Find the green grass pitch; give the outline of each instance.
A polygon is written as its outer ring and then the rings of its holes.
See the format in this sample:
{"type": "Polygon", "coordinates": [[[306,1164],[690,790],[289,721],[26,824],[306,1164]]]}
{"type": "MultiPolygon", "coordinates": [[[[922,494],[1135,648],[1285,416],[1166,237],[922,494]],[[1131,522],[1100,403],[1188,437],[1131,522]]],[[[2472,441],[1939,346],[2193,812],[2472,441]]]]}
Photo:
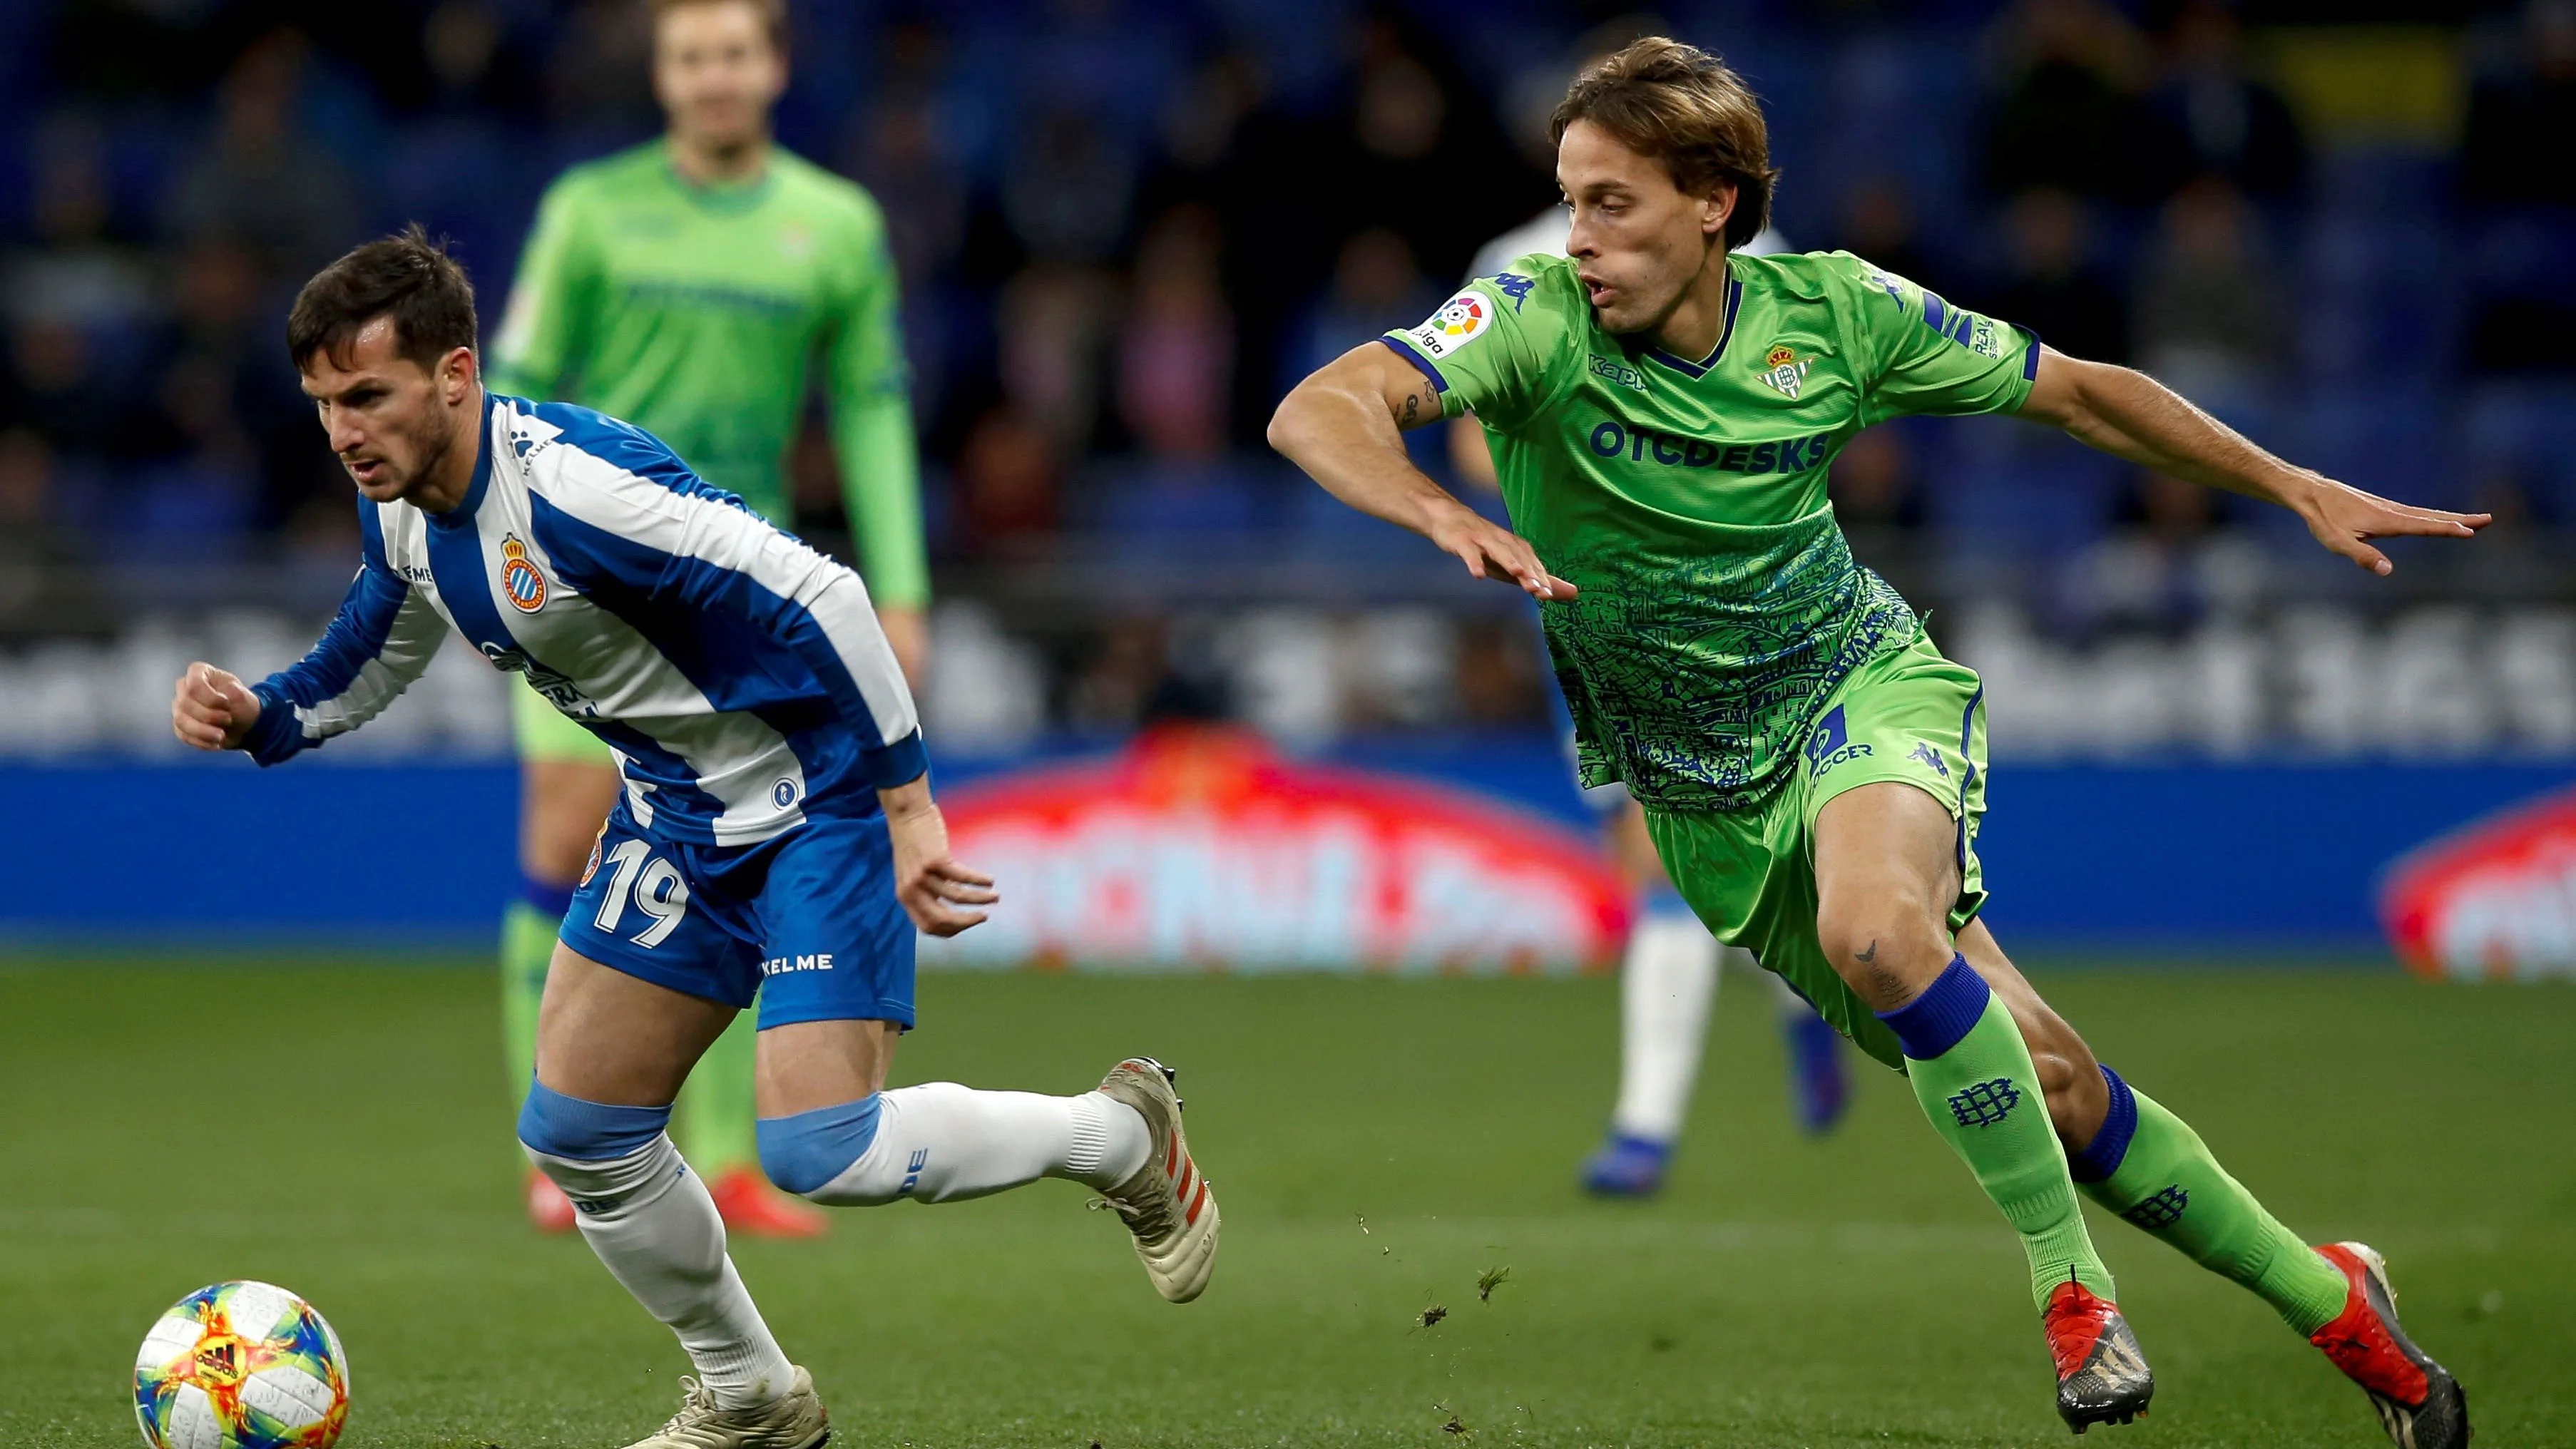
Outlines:
{"type": "MultiPolygon", "coordinates": [[[[896,1078],[1075,1091],[1131,1050],[1178,1064],[1199,1153],[1227,1211],[1225,1247],[1208,1297],[1177,1309],[1152,1296],[1116,1222],[1062,1182],[963,1205],[844,1211],[822,1245],[738,1244],[740,1266],[791,1354],[814,1370],[847,1445],[2028,1445],[2065,1443],[2016,1245],[1894,1076],[1864,1065],[1855,1114],[1836,1137],[1810,1143],[1791,1128],[1767,993],[1730,981],[1675,1183],[1651,1205],[1594,1204],[1571,1185],[1612,1091],[1616,985],[1608,981],[1020,977],[930,976],[896,1078]],[[1485,1301],[1479,1275],[1510,1269],[1485,1301]]],[[[192,966],[20,959],[0,974],[0,1444],[68,1449],[136,1443],[125,1387],[132,1349],[160,1307],[208,1280],[267,1277],[309,1295],[339,1327],[354,1361],[350,1446],[616,1446],[645,1433],[675,1405],[683,1358],[574,1240],[539,1240],[521,1223],[488,971],[313,964],[192,966]]],[[[2386,973],[2059,971],[2037,979],[2108,1060],[2195,1123],[2234,1171],[2310,1237],[2363,1236],[2389,1253],[2411,1331],[2465,1380],[2483,1444],[2576,1445],[2576,989],[2435,987],[2386,973]]],[[[2114,1446],[2367,1446],[2384,1442],[2363,1399],[2251,1297],[2099,1214],[2094,1224],[2160,1383],[2152,1419],[2087,1437],[2114,1446]]]]}

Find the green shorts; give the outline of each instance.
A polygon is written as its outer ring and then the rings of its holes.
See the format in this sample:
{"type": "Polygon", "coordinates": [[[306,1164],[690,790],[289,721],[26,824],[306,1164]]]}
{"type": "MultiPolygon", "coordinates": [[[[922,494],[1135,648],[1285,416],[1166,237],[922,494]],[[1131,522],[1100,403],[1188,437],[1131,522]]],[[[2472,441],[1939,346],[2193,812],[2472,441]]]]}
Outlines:
{"type": "Polygon", "coordinates": [[[524,676],[516,676],[519,687],[513,689],[513,731],[518,757],[524,762],[590,763],[614,770],[617,762],[610,748],[584,727],[563,714],[525,683],[524,676]]]}
{"type": "Polygon", "coordinates": [[[1938,799],[1957,821],[1961,888],[1949,916],[1954,932],[1976,916],[1986,898],[1974,845],[1986,798],[1986,736],[1982,686],[1975,672],[1942,656],[1928,638],[1920,635],[1909,645],[1860,665],[1829,696],[1790,779],[1766,804],[1743,811],[1646,811],[1650,835],[1676,887],[1718,939],[1750,949],[1764,967],[1783,977],[1843,1033],[1886,1065],[1903,1069],[1898,1040],[1831,967],[1819,943],[1812,832],[1825,802],[1860,785],[1896,781],[1914,785],[1938,799]]]}

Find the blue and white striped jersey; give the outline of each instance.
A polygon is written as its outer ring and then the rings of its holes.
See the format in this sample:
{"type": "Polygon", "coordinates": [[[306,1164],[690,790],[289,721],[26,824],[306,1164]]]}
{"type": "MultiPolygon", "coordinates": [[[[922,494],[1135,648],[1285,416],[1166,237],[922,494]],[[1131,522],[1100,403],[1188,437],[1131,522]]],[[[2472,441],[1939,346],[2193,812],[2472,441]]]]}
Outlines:
{"type": "Polygon", "coordinates": [[[264,708],[244,747],[270,765],[365,723],[420,675],[451,625],[499,668],[524,672],[538,692],[609,745],[619,757],[629,808],[644,829],[673,840],[733,847],[769,839],[811,815],[852,817],[877,809],[873,790],[914,780],[927,768],[914,703],[858,575],[759,518],[735,497],[705,483],[655,437],[586,408],[487,394],[479,458],[465,503],[448,514],[360,501],[364,562],[335,620],[307,658],[254,687],[264,708]]]}

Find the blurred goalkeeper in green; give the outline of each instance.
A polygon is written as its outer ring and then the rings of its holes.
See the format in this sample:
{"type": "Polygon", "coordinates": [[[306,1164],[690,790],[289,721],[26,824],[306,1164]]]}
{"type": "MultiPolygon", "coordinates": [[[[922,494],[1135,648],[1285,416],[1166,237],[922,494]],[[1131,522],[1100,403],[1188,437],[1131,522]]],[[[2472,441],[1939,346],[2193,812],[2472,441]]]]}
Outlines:
{"type": "MultiPolygon", "coordinates": [[[[927,572],[920,525],[916,456],[897,313],[899,293],[880,209],[862,189],[774,145],[767,119],[786,82],[784,0],[653,0],[654,85],[669,122],[663,139],[567,171],[544,196],[491,354],[496,389],[532,398],[573,402],[631,421],[662,439],[701,475],[784,528],[794,523],[787,460],[818,367],[860,568],[904,672],[917,682],[926,646],[927,572]]],[[[507,911],[502,948],[504,1019],[514,1091],[531,1081],[539,1002],[559,923],[621,782],[609,750],[522,685],[515,690],[515,732],[523,779],[520,841],[525,890],[507,911]]],[[[771,1191],[756,1165],[752,1029],[747,1014],[702,1059],[679,1098],[674,1134],[734,1230],[777,1236],[819,1235],[823,1215],[771,1191]]],[[[530,1217],[550,1232],[572,1227],[572,1206],[546,1178],[528,1175],[530,1217]]]]}

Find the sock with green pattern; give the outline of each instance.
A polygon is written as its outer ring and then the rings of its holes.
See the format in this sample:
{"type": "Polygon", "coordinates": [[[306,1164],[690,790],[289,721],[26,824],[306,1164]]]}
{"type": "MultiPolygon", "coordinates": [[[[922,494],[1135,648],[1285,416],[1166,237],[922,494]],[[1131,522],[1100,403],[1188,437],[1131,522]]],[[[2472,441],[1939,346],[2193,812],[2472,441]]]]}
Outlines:
{"type": "Polygon", "coordinates": [[[2102,1126],[2084,1150],[2069,1154],[2073,1177],[2086,1194],[2127,1221],[2177,1248],[2202,1266],[2257,1293],[2303,1336],[2311,1335],[2342,1313],[2349,1285],[2342,1273],[2272,1215],[2218,1163],[2192,1128],[2103,1065],[2111,1101],[2102,1126]]]}
{"type": "Polygon", "coordinates": [[[1963,957],[1957,957],[1915,1001],[1894,1011],[1878,1013],[1901,1040],[1914,1093],[1934,1127],[1969,1166],[1980,1185],[2020,1235],[2028,1259],[2035,1302],[2045,1308],[2050,1291],[2071,1278],[2105,1300],[2115,1299],[2113,1279],[2090,1241],[2031,1055],[2007,1009],[1963,957]]]}

